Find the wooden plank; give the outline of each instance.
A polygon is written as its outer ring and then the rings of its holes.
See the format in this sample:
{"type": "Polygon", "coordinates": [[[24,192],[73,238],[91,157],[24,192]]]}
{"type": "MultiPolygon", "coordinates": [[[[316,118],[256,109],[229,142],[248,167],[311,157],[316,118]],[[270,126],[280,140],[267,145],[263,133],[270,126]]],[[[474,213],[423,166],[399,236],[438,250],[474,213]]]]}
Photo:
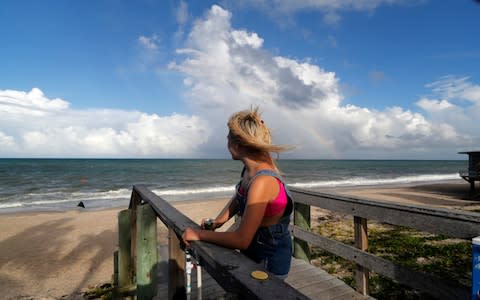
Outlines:
{"type": "Polygon", "coordinates": [[[136,279],[136,269],[132,266],[136,266],[136,245],[134,241],[136,241],[137,231],[137,224],[136,220],[137,216],[136,211],[137,207],[141,202],[141,198],[139,194],[133,188],[130,201],[129,208],[131,214],[130,219],[131,228],[130,229],[130,238],[132,242],[130,244],[131,249],[130,250],[130,261],[131,271],[130,278],[132,278],[132,284],[135,277],[136,279]]]}
{"type": "Polygon", "coordinates": [[[367,299],[368,297],[357,293],[354,289],[349,286],[341,280],[321,269],[311,265],[299,259],[292,259],[292,267],[294,264],[297,268],[302,265],[310,267],[302,273],[297,273],[291,274],[287,277],[286,282],[293,286],[305,295],[312,299],[330,299],[342,295],[347,296],[347,298],[356,299],[367,299]],[[352,297],[349,295],[355,295],[352,297]]]}
{"type": "Polygon", "coordinates": [[[127,209],[119,212],[118,215],[118,242],[119,246],[118,255],[118,286],[121,288],[129,286],[133,283],[132,273],[131,258],[131,210],[127,209]]]}
{"type": "Polygon", "coordinates": [[[299,290],[303,293],[309,287],[313,285],[318,289],[319,289],[335,282],[335,283],[342,284],[341,282],[339,283],[330,275],[329,277],[319,276],[313,272],[306,272],[305,276],[299,276],[299,274],[295,276],[289,276],[287,282],[298,290],[299,290]]]}
{"type": "Polygon", "coordinates": [[[290,271],[287,278],[295,278],[298,280],[303,280],[301,279],[308,277],[312,270],[318,268],[314,266],[310,266],[309,268],[302,268],[302,270],[300,271],[294,270],[296,271],[290,271]]]}
{"type": "MultiPolygon", "coordinates": [[[[310,206],[299,203],[295,203],[294,208],[294,225],[295,225],[308,231],[310,230],[310,220],[311,216],[310,211],[310,206]]],[[[308,262],[310,261],[311,254],[310,253],[310,246],[305,242],[301,240],[294,238],[293,241],[293,256],[304,260],[308,262]]]]}
{"type": "Polygon", "coordinates": [[[366,297],[366,295],[362,295],[354,292],[353,290],[349,290],[344,288],[337,288],[333,291],[334,295],[329,299],[339,299],[343,300],[348,299],[365,299],[366,297]]]}
{"type": "Polygon", "coordinates": [[[157,232],[156,215],[152,208],[148,203],[137,207],[137,219],[136,252],[137,256],[136,271],[136,281],[137,289],[136,291],[137,299],[142,300],[152,299],[156,293],[157,284],[156,282],[156,268],[158,260],[157,243],[157,232]]]}
{"type": "Polygon", "coordinates": [[[313,277],[314,272],[312,269],[308,269],[310,270],[307,270],[302,273],[289,274],[286,280],[286,282],[298,289],[299,285],[301,287],[309,282],[316,281],[320,282],[321,281],[326,281],[331,279],[333,275],[323,276],[316,274],[313,277]]]}
{"type": "MultiPolygon", "coordinates": [[[[333,297],[337,294],[336,289],[338,287],[342,287],[346,286],[345,283],[338,279],[334,278],[328,281],[324,281],[322,285],[317,285],[313,284],[311,285],[305,286],[299,289],[304,294],[312,299],[318,298],[323,299],[328,299],[333,297]]],[[[356,293],[351,287],[347,287],[354,293],[356,293]]],[[[361,294],[356,294],[359,295],[361,294]]]]}
{"type": "Polygon", "coordinates": [[[296,202],[319,207],[329,210],[361,217],[390,224],[404,226],[437,234],[443,234],[453,237],[469,239],[480,235],[480,220],[478,213],[464,211],[452,209],[436,208],[430,208],[425,206],[403,205],[336,195],[302,190],[295,188],[290,188],[294,196],[296,202]]]}
{"type": "Polygon", "coordinates": [[[456,286],[447,281],[434,276],[422,273],[400,266],[389,261],[340,242],[322,237],[295,227],[294,228],[294,235],[329,252],[359,264],[375,272],[395,280],[401,283],[416,289],[427,292],[433,296],[443,299],[467,299],[469,294],[469,289],[465,287],[456,286]]]}
{"type": "MultiPolygon", "coordinates": [[[[270,274],[269,279],[262,281],[257,280],[250,276],[251,272],[258,269],[259,266],[239,252],[212,244],[200,241],[193,241],[191,244],[191,249],[196,257],[201,257],[203,269],[207,271],[224,289],[232,292],[244,298],[253,299],[280,299],[284,298],[293,299],[307,299],[304,295],[299,292],[283,281],[270,274]]],[[[199,228],[199,226],[187,217],[174,208],[167,202],[149,190],[144,186],[134,186],[134,190],[140,195],[141,199],[150,203],[161,220],[179,236],[188,227],[199,228]]]]}
{"type": "MultiPolygon", "coordinates": [[[[363,251],[367,251],[368,247],[367,219],[356,216],[354,216],[354,229],[355,247],[363,251]]],[[[369,283],[369,270],[366,268],[356,263],[355,277],[356,285],[356,291],[364,295],[368,295],[369,283]]]]}
{"type": "MultiPolygon", "coordinates": [[[[300,259],[292,259],[292,266],[302,267],[305,266],[309,268],[297,274],[289,274],[286,280],[288,284],[297,289],[303,294],[311,299],[329,299],[343,295],[347,299],[366,299],[368,298],[357,293],[349,286],[339,279],[321,269],[311,265],[300,259]]],[[[221,287],[207,272],[202,271],[202,293],[203,299],[226,299],[235,298],[221,287]]],[[[198,291],[196,288],[197,277],[196,272],[192,272],[192,292],[189,299],[197,299],[198,291]]],[[[160,296],[165,294],[165,292],[160,291],[159,295],[154,299],[167,299],[160,296]]],[[[160,288],[167,289],[167,287],[164,283],[160,288]]]]}
{"type": "Polygon", "coordinates": [[[168,267],[169,271],[168,284],[168,299],[173,299],[176,297],[180,297],[184,296],[185,292],[185,254],[180,247],[180,242],[174,230],[169,227],[169,233],[168,237],[169,241],[169,252],[168,267]]]}

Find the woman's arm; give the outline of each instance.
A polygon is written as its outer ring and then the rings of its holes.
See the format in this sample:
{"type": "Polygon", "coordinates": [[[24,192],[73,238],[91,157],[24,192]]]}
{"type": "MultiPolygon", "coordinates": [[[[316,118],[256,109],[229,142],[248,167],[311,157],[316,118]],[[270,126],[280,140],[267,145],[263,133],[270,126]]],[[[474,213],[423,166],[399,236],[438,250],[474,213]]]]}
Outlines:
{"type": "Polygon", "coordinates": [[[262,221],[267,204],[271,199],[275,198],[279,190],[278,184],[275,178],[270,176],[258,176],[252,183],[249,189],[247,203],[245,211],[239,226],[235,231],[229,232],[217,232],[205,230],[195,230],[187,227],[183,235],[184,242],[188,245],[188,241],[197,240],[201,240],[211,242],[225,247],[244,250],[249,246],[254,236],[262,221]]]}
{"type": "MultiPolygon", "coordinates": [[[[212,229],[220,228],[225,223],[233,217],[236,213],[238,209],[238,205],[234,195],[214,220],[214,228],[212,229]]],[[[202,224],[203,226],[203,221],[202,224]]]]}

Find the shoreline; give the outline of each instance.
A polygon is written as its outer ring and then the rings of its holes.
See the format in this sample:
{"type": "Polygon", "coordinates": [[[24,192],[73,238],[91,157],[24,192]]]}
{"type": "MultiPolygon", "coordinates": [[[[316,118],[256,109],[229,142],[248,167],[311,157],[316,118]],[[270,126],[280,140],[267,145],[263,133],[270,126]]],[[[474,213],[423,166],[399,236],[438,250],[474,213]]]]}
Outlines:
{"type": "MultiPolygon", "coordinates": [[[[117,230],[117,213],[127,207],[117,207],[101,209],[75,209],[63,211],[35,211],[0,214],[0,288],[5,299],[19,299],[23,296],[28,296],[32,299],[44,298],[59,299],[65,295],[76,295],[98,284],[110,282],[113,271],[113,252],[117,246],[118,235],[117,230]]],[[[423,205],[467,210],[480,209],[480,199],[473,200],[465,198],[469,190],[469,184],[460,182],[411,184],[399,186],[368,186],[321,190],[326,193],[334,192],[339,195],[383,201],[397,202],[409,205],[423,205]]],[[[204,217],[215,217],[230,199],[221,197],[220,199],[171,201],[171,204],[195,222],[199,222],[204,217]]],[[[167,243],[167,231],[161,222],[157,222],[159,245],[167,243]]],[[[320,209],[312,209],[312,226],[326,213],[320,209]]]]}
{"type": "MultiPolygon", "coordinates": [[[[424,181],[418,181],[402,183],[392,183],[367,185],[344,185],[328,187],[298,188],[300,189],[332,194],[357,194],[357,192],[365,190],[382,190],[402,188],[412,188],[414,187],[420,189],[424,186],[435,186],[439,184],[456,185],[460,191],[465,185],[465,190],[468,194],[468,183],[462,179],[457,179],[440,180],[424,181]]],[[[84,208],[78,206],[78,202],[72,203],[72,206],[68,207],[63,206],[54,208],[50,207],[16,207],[0,208],[0,217],[4,215],[36,213],[51,213],[71,211],[97,211],[113,209],[121,209],[128,206],[130,194],[120,203],[116,203],[116,205],[106,206],[100,206],[96,203],[90,206],[88,201],[82,201],[87,206],[84,208]]],[[[220,200],[230,197],[229,194],[223,195],[212,196],[206,197],[202,195],[195,199],[190,198],[184,199],[177,199],[166,196],[161,197],[173,205],[177,203],[190,203],[220,200]]]]}

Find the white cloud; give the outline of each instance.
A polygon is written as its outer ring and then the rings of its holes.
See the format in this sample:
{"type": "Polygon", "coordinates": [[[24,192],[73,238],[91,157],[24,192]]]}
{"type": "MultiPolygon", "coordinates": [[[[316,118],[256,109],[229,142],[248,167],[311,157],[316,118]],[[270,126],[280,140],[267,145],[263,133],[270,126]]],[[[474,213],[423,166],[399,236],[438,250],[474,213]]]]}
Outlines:
{"type": "Polygon", "coordinates": [[[69,108],[69,103],[58,98],[50,100],[46,98],[41,90],[37,88],[33,88],[30,92],[26,92],[11,90],[5,90],[0,92],[0,113],[6,117],[11,114],[20,114],[36,116],[46,115],[51,112],[60,111],[69,108]]]}
{"type": "Polygon", "coordinates": [[[174,37],[174,41],[178,41],[182,39],[184,34],[184,28],[188,22],[189,20],[188,4],[184,1],[180,1],[178,7],[176,8],[175,15],[178,26],[178,30],[175,32],[174,37]]]}
{"type": "MultiPolygon", "coordinates": [[[[337,75],[308,60],[301,60],[270,53],[263,48],[264,39],[255,32],[231,27],[231,13],[218,6],[213,6],[204,16],[194,22],[184,47],[177,50],[178,59],[168,66],[184,75],[185,98],[194,114],[190,115],[176,114],[162,116],[135,111],[108,109],[77,110],[71,108],[69,102],[61,99],[49,99],[40,89],[34,88],[30,92],[6,90],[0,91],[0,156],[97,156],[120,157],[186,157],[225,155],[226,120],[231,113],[255,105],[259,105],[277,143],[298,145],[293,154],[298,157],[326,158],[365,157],[372,153],[382,154],[386,157],[413,157],[417,153],[427,153],[440,148],[452,153],[459,147],[468,147],[480,142],[477,117],[480,113],[480,86],[471,82],[468,77],[445,77],[426,86],[434,94],[419,99],[417,103],[424,113],[415,112],[398,107],[376,110],[342,103],[343,97],[337,75]]],[[[147,51],[152,40],[146,37],[138,41],[147,51]]]]}
{"type": "Polygon", "coordinates": [[[14,138],[11,136],[6,135],[4,132],[0,131],[0,144],[4,151],[13,152],[17,149],[14,138]]]}
{"type": "MultiPolygon", "coordinates": [[[[360,150],[377,151],[387,151],[391,156],[395,153],[410,153],[444,147],[466,146],[479,137],[474,132],[458,130],[457,125],[439,118],[435,118],[398,107],[388,108],[383,111],[378,111],[351,105],[343,105],[338,78],[334,72],[327,71],[311,62],[273,55],[262,48],[262,43],[245,41],[264,41],[256,33],[232,28],[230,23],[231,13],[218,6],[213,6],[202,19],[196,21],[186,42],[186,48],[177,50],[180,58],[169,66],[185,74],[186,95],[193,108],[202,113],[211,115],[213,120],[218,119],[223,126],[229,114],[239,109],[245,109],[252,105],[259,105],[265,113],[265,118],[272,128],[277,142],[300,145],[296,152],[298,156],[329,157],[336,155],[340,157],[360,150]]],[[[437,108],[448,109],[448,101],[423,99],[419,101],[419,105],[430,110],[437,108]]],[[[468,94],[463,93],[464,98],[476,98],[477,90],[472,88],[468,94]]]]}
{"type": "Polygon", "coordinates": [[[150,37],[148,37],[141,35],[138,39],[139,44],[149,50],[156,51],[154,50],[158,50],[159,37],[155,34],[154,34],[150,37]]]}
{"type": "Polygon", "coordinates": [[[437,95],[444,98],[449,99],[464,100],[472,103],[476,105],[480,105],[480,85],[476,85],[470,82],[470,77],[458,77],[450,75],[449,76],[445,76],[436,81],[426,85],[426,87],[431,89],[437,95]]]}
{"type": "Polygon", "coordinates": [[[452,104],[447,100],[443,99],[444,100],[437,100],[433,99],[433,100],[425,98],[421,98],[417,103],[417,105],[426,111],[439,111],[451,109],[454,105],[452,104]]]}
{"type": "Polygon", "coordinates": [[[132,111],[105,109],[75,110],[69,108],[69,103],[61,99],[48,99],[39,89],[35,88],[28,92],[5,90],[0,90],[0,156],[67,156],[150,157],[190,157],[202,144],[206,142],[210,133],[207,121],[197,116],[174,114],[167,116],[161,116],[132,111]]]}
{"type": "Polygon", "coordinates": [[[340,23],[341,18],[339,14],[335,12],[331,11],[326,13],[325,14],[323,18],[323,19],[325,23],[331,25],[335,25],[339,23],[340,23]]]}
{"type": "Polygon", "coordinates": [[[241,46],[250,46],[255,49],[260,48],[263,44],[263,39],[259,38],[257,34],[255,33],[249,33],[245,31],[241,31],[233,30],[232,32],[232,36],[236,44],[240,45],[241,46]]]}
{"type": "Polygon", "coordinates": [[[177,22],[179,25],[183,25],[187,23],[188,19],[188,4],[184,1],[180,1],[176,13],[176,18],[177,22]]]}
{"type": "Polygon", "coordinates": [[[302,11],[309,11],[316,10],[324,13],[323,19],[326,24],[335,25],[339,23],[341,19],[340,12],[353,10],[358,11],[363,11],[372,12],[377,8],[384,5],[420,5],[426,1],[402,0],[297,0],[293,1],[289,0],[247,0],[242,4],[253,6],[257,8],[261,8],[266,11],[271,13],[289,15],[302,11]]]}
{"type": "Polygon", "coordinates": [[[456,130],[472,137],[474,145],[478,147],[480,141],[479,134],[478,116],[480,115],[480,86],[469,81],[470,77],[458,77],[450,75],[443,77],[436,81],[425,85],[433,92],[430,98],[424,97],[415,103],[423,109],[431,120],[442,120],[447,123],[454,125],[456,130]]]}

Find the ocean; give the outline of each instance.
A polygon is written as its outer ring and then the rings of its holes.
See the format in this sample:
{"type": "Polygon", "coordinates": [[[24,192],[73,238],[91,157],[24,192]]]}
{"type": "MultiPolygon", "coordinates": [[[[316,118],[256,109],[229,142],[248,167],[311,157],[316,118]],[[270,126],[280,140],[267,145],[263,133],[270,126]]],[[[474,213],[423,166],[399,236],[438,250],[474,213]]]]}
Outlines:
{"type": "MultiPolygon", "coordinates": [[[[96,209],[116,207],[127,207],[133,185],[142,184],[168,201],[203,200],[229,197],[234,192],[234,185],[238,182],[242,166],[241,162],[231,160],[211,159],[0,159],[0,213],[24,211],[58,211],[74,209],[81,200],[87,209],[96,209]]],[[[337,160],[279,160],[278,164],[289,186],[318,191],[333,191],[338,188],[386,185],[396,185],[417,184],[455,180],[460,179],[457,171],[468,168],[466,160],[337,160]]]]}

